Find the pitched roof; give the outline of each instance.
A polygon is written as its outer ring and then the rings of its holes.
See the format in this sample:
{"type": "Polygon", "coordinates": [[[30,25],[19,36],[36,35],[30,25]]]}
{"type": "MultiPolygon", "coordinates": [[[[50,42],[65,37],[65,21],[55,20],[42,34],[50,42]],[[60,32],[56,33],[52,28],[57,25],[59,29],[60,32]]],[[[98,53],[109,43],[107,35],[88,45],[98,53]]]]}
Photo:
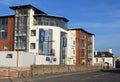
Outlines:
{"type": "Polygon", "coordinates": [[[94,57],[113,57],[113,53],[105,52],[97,52],[97,55],[96,52],[94,52],[94,57]]]}

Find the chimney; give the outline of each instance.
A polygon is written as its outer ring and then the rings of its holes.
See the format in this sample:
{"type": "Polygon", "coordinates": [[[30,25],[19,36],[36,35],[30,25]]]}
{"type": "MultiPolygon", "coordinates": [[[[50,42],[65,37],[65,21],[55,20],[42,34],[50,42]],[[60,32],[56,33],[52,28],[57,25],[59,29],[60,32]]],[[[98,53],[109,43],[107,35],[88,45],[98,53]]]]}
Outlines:
{"type": "Polygon", "coordinates": [[[112,48],[110,48],[109,51],[110,54],[114,53],[112,52],[112,48]]]}
{"type": "Polygon", "coordinates": [[[95,51],[95,55],[97,55],[97,51],[95,51]]]}

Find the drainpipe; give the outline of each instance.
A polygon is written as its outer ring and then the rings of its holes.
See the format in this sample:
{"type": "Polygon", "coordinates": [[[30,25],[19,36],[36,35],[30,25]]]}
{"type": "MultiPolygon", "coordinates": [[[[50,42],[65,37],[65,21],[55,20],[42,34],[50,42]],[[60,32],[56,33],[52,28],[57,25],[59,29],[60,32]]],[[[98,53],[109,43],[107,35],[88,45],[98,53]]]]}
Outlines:
{"type": "Polygon", "coordinates": [[[17,51],[17,55],[16,62],[16,68],[20,67],[19,66],[19,51],[17,51]]]}

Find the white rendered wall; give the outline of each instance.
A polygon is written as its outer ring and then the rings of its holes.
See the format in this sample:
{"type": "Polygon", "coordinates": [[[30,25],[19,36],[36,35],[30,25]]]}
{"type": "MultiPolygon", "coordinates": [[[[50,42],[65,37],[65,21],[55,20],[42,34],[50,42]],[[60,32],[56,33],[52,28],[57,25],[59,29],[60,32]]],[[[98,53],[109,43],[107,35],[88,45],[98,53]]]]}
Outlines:
{"type": "MultiPolygon", "coordinates": [[[[37,49],[35,50],[30,50],[30,41],[35,42],[36,42],[37,38],[36,40],[36,37],[32,37],[32,40],[31,37],[31,29],[35,30],[34,29],[33,26],[34,20],[33,16],[34,14],[34,10],[32,9],[29,10],[30,15],[29,18],[30,16],[29,20],[28,24],[29,23],[28,31],[27,29],[28,35],[27,34],[28,44],[28,52],[33,52],[35,55],[37,52],[36,53],[37,49]]],[[[36,29],[36,28],[35,27],[35,29],[36,29]]]]}
{"type": "MultiPolygon", "coordinates": [[[[36,36],[31,36],[29,33],[29,46],[31,42],[32,43],[35,43],[36,44],[36,48],[34,49],[30,49],[30,46],[29,48],[29,52],[32,52],[36,54],[37,55],[38,55],[39,43],[39,29],[44,29],[45,30],[52,29],[53,31],[53,45],[52,46],[54,50],[55,48],[55,52],[56,64],[60,64],[60,33],[63,32],[67,33],[67,31],[59,27],[53,26],[41,26],[43,25],[39,26],[41,25],[35,25],[37,26],[32,26],[32,28],[30,28],[30,32],[32,30],[36,30],[36,36]]],[[[36,62],[37,64],[41,64],[41,63],[42,62],[45,62],[46,65],[46,60],[45,59],[46,57],[47,56],[39,56],[39,58],[36,58],[36,62]],[[41,62],[39,62],[37,61],[42,61],[41,62]],[[44,57],[45,57],[45,58],[42,58],[44,57]]]]}
{"type": "Polygon", "coordinates": [[[57,61],[53,61],[52,58],[57,58],[55,56],[51,56],[41,55],[36,55],[36,65],[58,65],[57,61]],[[46,61],[46,57],[49,57],[51,61],[46,61]]]}
{"type": "Polygon", "coordinates": [[[17,54],[16,56],[17,53],[13,51],[14,52],[10,52],[0,51],[0,66],[3,67],[16,67],[16,60],[17,54]],[[7,56],[7,54],[15,54],[11,57],[13,58],[6,58],[7,56]]]}
{"type": "Polygon", "coordinates": [[[110,66],[113,66],[114,64],[113,65],[114,61],[113,63],[113,58],[105,58],[105,62],[108,62],[110,66]]]}
{"type": "Polygon", "coordinates": [[[6,51],[1,51],[0,54],[0,59],[1,57],[0,62],[0,66],[3,67],[1,66],[6,67],[17,67],[17,64],[18,64],[18,67],[29,67],[35,63],[35,55],[33,53],[25,52],[9,51],[4,52],[6,51]],[[7,58],[7,54],[12,54],[12,58],[7,58]],[[17,63],[17,62],[18,62],[18,63],[17,63]]]}
{"type": "Polygon", "coordinates": [[[100,57],[95,57],[93,62],[94,64],[98,63],[100,63],[98,64],[103,63],[101,62],[105,63],[106,62],[109,63],[110,67],[111,66],[115,65],[113,63],[113,58],[112,57],[103,57],[102,58],[100,57]],[[96,58],[98,58],[98,62],[97,63],[96,58]],[[104,60],[105,61],[103,62],[103,59],[104,58],[104,60]]]}
{"type": "Polygon", "coordinates": [[[70,65],[74,65],[76,60],[76,31],[75,30],[71,30],[69,31],[68,32],[68,39],[67,43],[68,41],[67,46],[67,50],[68,48],[67,53],[67,64],[70,65]],[[73,44],[73,41],[75,41],[75,44],[73,44]],[[73,51],[74,49],[74,53],[73,55],[73,51]]]}
{"type": "Polygon", "coordinates": [[[30,66],[35,64],[35,55],[33,53],[25,52],[20,52],[19,59],[19,66],[22,67],[30,67],[30,66]]]}

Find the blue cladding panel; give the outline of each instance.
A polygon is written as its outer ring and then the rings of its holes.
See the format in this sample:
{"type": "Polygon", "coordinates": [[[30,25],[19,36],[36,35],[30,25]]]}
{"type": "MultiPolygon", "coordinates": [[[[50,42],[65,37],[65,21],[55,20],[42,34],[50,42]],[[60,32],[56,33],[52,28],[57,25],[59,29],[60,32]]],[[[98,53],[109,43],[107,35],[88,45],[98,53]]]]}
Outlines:
{"type": "Polygon", "coordinates": [[[40,29],[39,32],[39,42],[44,42],[45,38],[45,31],[42,29],[40,29]]]}
{"type": "Polygon", "coordinates": [[[63,44],[62,42],[63,46],[63,47],[67,47],[67,38],[65,37],[63,37],[63,44]]]}

